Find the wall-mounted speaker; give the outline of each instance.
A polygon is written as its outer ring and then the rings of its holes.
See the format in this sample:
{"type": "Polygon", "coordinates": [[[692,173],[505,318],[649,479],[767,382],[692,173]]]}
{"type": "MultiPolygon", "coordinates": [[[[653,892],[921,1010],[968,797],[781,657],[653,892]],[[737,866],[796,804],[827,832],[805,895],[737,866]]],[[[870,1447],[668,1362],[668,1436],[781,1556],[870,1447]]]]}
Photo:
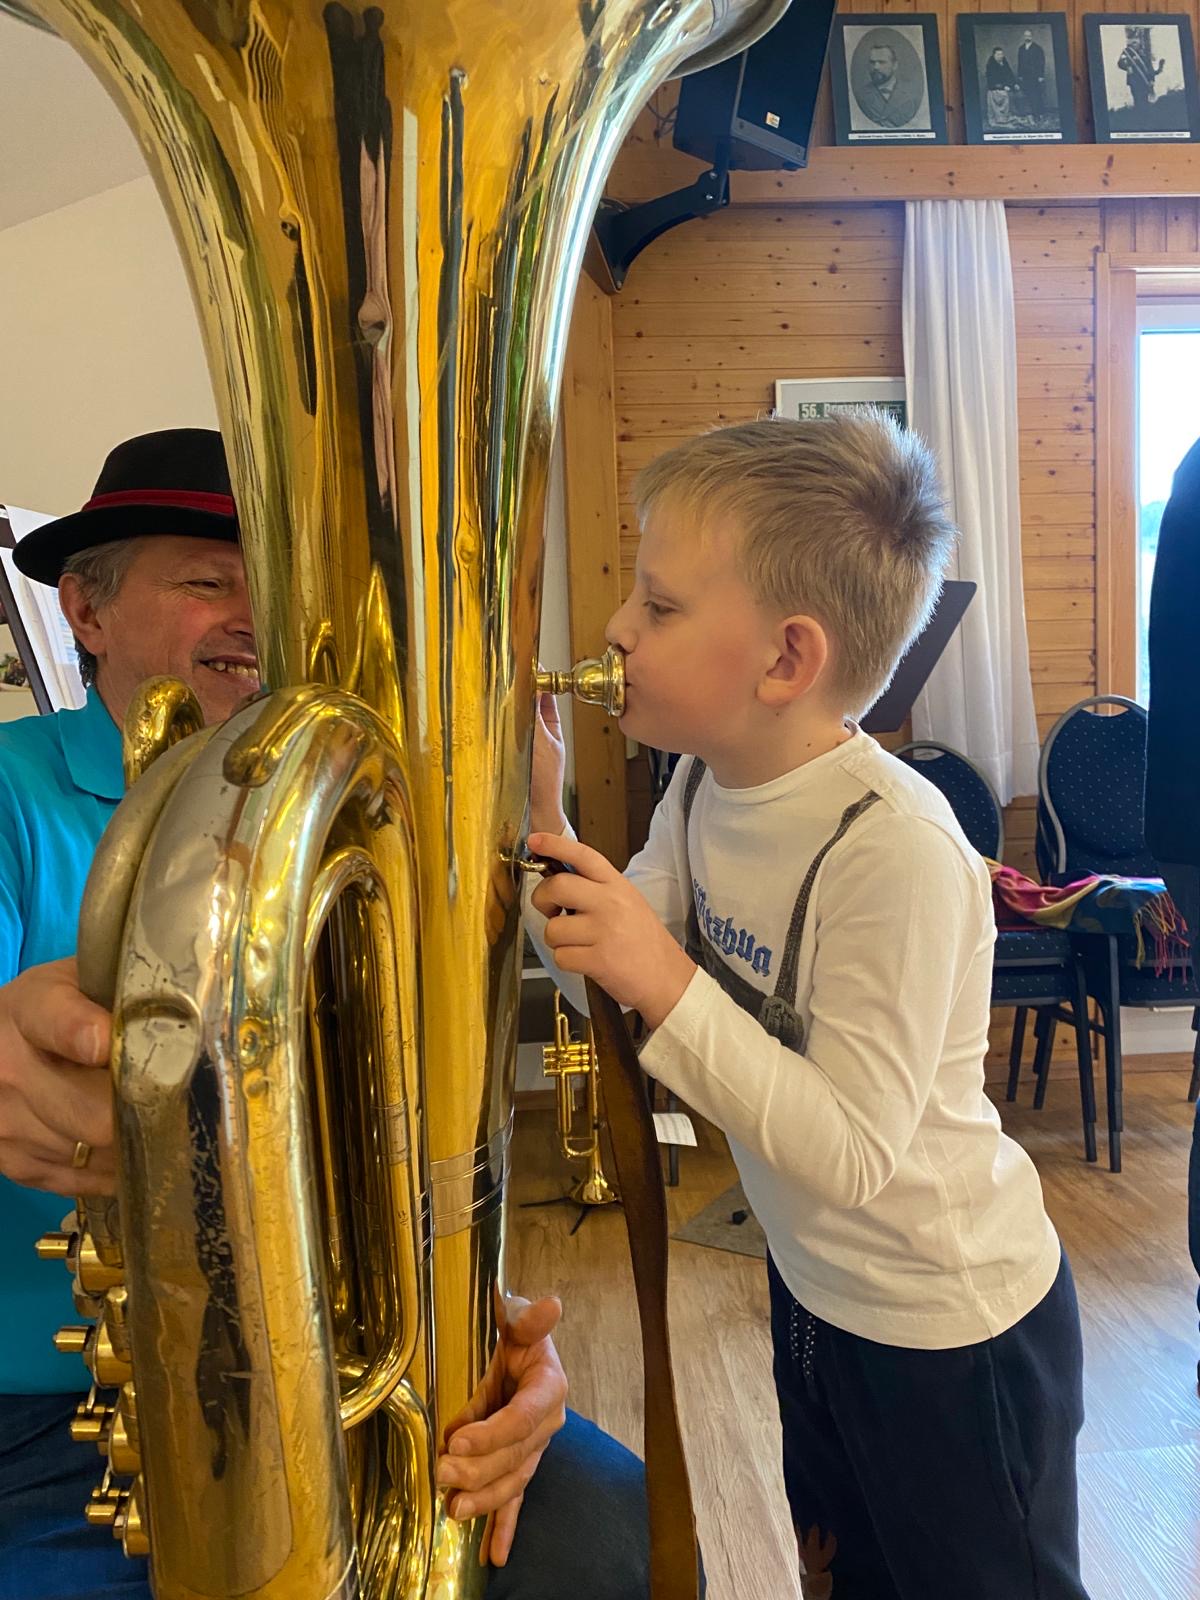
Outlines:
{"type": "Polygon", "coordinates": [[[730,169],[796,168],[806,165],[815,105],[837,0],[794,0],[780,19],[759,41],[741,54],[682,80],[673,137],[675,147],[716,166],[727,141],[730,169]]]}

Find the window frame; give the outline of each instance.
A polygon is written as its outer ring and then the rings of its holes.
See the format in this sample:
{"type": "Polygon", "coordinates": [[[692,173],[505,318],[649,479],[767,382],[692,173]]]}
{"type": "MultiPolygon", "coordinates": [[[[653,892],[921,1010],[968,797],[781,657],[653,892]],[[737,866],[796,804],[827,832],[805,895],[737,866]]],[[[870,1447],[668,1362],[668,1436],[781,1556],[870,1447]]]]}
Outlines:
{"type": "Polygon", "coordinates": [[[1125,255],[1100,251],[1095,258],[1096,329],[1095,338],[1096,669],[1097,693],[1137,696],[1137,572],[1138,550],[1137,440],[1137,375],[1138,307],[1145,302],[1200,298],[1200,253],[1165,253],[1161,255],[1125,255]]]}
{"type": "Polygon", "coordinates": [[[1143,334],[1169,332],[1189,333],[1200,339],[1200,285],[1195,294],[1185,296],[1176,289],[1169,298],[1138,294],[1135,307],[1134,410],[1134,504],[1135,532],[1133,560],[1134,650],[1134,698],[1144,704],[1140,666],[1140,621],[1145,597],[1142,591],[1141,509],[1142,499],[1141,443],[1143,435],[1140,414],[1142,383],[1143,334]]]}

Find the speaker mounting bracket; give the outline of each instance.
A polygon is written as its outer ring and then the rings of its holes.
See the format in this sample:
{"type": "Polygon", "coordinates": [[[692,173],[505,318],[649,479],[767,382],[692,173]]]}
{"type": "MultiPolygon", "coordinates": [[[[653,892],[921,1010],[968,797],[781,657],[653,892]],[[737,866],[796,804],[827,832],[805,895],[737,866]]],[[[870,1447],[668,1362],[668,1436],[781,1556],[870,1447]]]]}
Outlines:
{"type": "Polygon", "coordinates": [[[716,163],[692,184],[654,199],[631,206],[612,200],[602,200],[594,224],[595,237],[614,291],[622,287],[633,261],[651,243],[666,231],[685,222],[708,215],[727,206],[730,199],[729,170],[730,151],[728,139],[718,146],[716,163]]]}

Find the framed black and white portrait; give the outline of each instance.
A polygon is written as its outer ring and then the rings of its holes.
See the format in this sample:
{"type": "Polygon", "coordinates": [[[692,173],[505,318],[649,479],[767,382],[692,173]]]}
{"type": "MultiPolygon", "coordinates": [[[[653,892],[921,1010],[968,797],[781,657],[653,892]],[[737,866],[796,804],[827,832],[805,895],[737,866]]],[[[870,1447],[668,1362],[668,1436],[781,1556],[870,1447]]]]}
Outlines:
{"type": "Polygon", "coordinates": [[[946,143],[946,118],[936,20],[934,14],[888,14],[852,14],[835,18],[831,43],[831,68],[837,142],[841,145],[874,144],[946,143]]]}
{"type": "Polygon", "coordinates": [[[1190,18],[1185,14],[1102,14],[1085,15],[1084,21],[1096,138],[1097,142],[1187,142],[1200,138],[1195,57],[1190,18]]]}
{"type": "Polygon", "coordinates": [[[968,143],[1036,142],[1075,142],[1076,132],[1066,13],[1042,12],[1038,13],[960,13],[957,20],[964,109],[968,143]]]}

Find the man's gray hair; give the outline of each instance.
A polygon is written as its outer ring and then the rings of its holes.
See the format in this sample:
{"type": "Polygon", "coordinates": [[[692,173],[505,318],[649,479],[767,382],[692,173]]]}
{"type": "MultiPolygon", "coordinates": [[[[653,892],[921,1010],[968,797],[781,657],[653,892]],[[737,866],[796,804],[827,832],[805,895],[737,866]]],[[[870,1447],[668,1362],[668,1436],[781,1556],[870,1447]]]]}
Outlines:
{"type": "MultiPolygon", "coordinates": [[[[92,547],[68,557],[63,567],[63,575],[75,576],[84,597],[93,608],[111,605],[116,598],[136,552],[136,541],[131,538],[123,538],[92,547]]],[[[94,655],[76,638],[75,642],[81,679],[86,689],[95,683],[98,663],[94,655]]]]}

